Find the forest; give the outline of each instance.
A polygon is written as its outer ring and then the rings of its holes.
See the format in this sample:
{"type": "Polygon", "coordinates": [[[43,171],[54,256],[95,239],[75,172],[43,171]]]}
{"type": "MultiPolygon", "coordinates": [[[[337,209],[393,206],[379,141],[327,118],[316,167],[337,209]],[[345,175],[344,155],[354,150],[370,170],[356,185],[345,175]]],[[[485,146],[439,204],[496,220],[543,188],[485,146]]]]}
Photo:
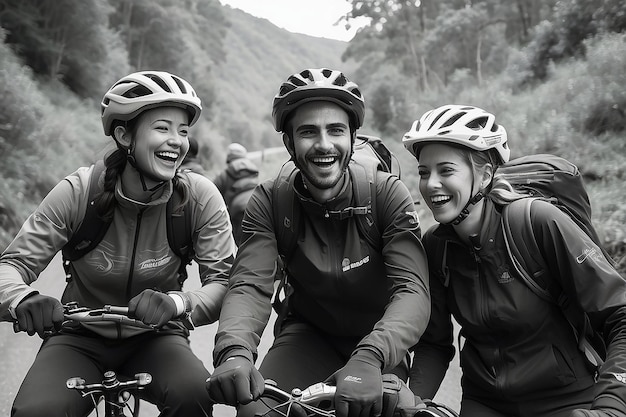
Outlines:
{"type": "MultiPolygon", "coordinates": [[[[368,112],[362,132],[380,136],[400,159],[403,178],[419,204],[416,163],[401,146],[402,135],[420,115],[431,108],[449,103],[478,105],[494,113],[508,131],[513,157],[528,153],[554,153],[573,161],[583,172],[592,202],[595,224],[608,250],[624,270],[626,246],[626,142],[624,136],[626,129],[626,5],[620,0],[351,0],[352,10],[337,23],[349,26],[354,19],[366,17],[369,22],[349,43],[291,33],[213,0],[0,0],[0,171],[4,179],[0,186],[0,249],[5,247],[26,217],[56,182],[79,166],[89,164],[109,150],[111,143],[102,133],[99,114],[102,95],[115,80],[134,70],[155,69],[177,73],[192,84],[203,101],[202,118],[191,133],[202,142],[201,159],[211,174],[222,168],[226,144],[236,140],[252,150],[281,146],[281,139],[271,127],[271,101],[282,80],[305,67],[338,67],[362,87],[368,112]]],[[[275,174],[279,161],[263,165],[265,177],[275,174]]]]}

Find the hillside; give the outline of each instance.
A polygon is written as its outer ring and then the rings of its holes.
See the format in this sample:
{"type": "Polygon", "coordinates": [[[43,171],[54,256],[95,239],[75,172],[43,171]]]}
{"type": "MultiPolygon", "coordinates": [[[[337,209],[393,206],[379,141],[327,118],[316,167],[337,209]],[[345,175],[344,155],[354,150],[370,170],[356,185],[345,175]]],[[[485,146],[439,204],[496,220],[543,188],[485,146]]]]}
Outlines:
{"type": "MultiPolygon", "coordinates": [[[[361,32],[349,43],[295,34],[213,0],[134,2],[132,19],[119,0],[85,0],[68,4],[27,0],[14,3],[0,15],[0,175],[0,248],[4,248],[30,211],[63,176],[103,155],[113,144],[102,132],[99,114],[102,95],[115,80],[135,69],[164,69],[179,74],[191,82],[203,101],[202,119],[190,131],[203,144],[199,158],[211,176],[223,167],[225,146],[232,141],[242,142],[252,152],[283,145],[271,122],[272,99],[287,76],[306,67],[337,67],[359,84],[368,105],[363,133],[381,136],[401,161],[403,179],[417,202],[420,198],[415,160],[402,148],[401,139],[416,118],[435,106],[451,103],[477,105],[496,114],[499,123],[507,128],[513,157],[528,153],[553,153],[568,158],[582,169],[592,202],[594,223],[610,253],[626,267],[626,195],[623,191],[626,172],[626,150],[622,132],[626,131],[626,39],[623,1],[561,0],[532,18],[539,30],[527,33],[523,42],[516,40],[527,22],[516,26],[515,9],[510,2],[501,1],[497,10],[482,7],[457,9],[452,16],[439,2],[424,3],[428,36],[416,36],[417,25],[405,27],[403,21],[388,22],[389,31],[361,32]],[[420,71],[416,71],[409,51],[419,41],[426,52],[420,71]],[[590,21],[575,18],[597,9],[590,21]],[[494,25],[482,26],[482,19],[493,19],[494,25]],[[56,39],[53,34],[67,33],[67,39],[56,39]],[[508,20],[490,13],[504,13],[508,20]],[[354,59],[342,63],[342,55],[354,59]]],[[[263,177],[275,172],[283,157],[262,163],[263,177]]],[[[422,206],[420,211],[428,220],[428,211],[422,206]]]]}
{"type": "MultiPolygon", "coordinates": [[[[49,80],[35,73],[4,39],[8,33],[4,27],[0,27],[0,100],[0,151],[3,155],[0,171],[5,179],[0,186],[0,249],[4,249],[23,221],[55,183],[79,166],[86,165],[103,156],[113,142],[102,134],[100,122],[100,101],[105,89],[86,98],[78,96],[56,80],[49,80]]],[[[272,126],[270,117],[272,100],[282,81],[292,73],[308,67],[329,66],[347,68],[341,64],[341,55],[348,44],[344,42],[295,34],[279,28],[264,19],[260,19],[228,6],[219,6],[223,12],[226,30],[222,46],[223,58],[213,58],[197,48],[189,48],[188,53],[197,55],[191,62],[211,60],[217,63],[204,73],[208,80],[192,78],[195,71],[182,72],[195,87],[203,82],[212,86],[212,95],[201,96],[204,108],[203,119],[191,131],[204,145],[202,156],[210,175],[222,167],[225,147],[231,140],[243,143],[252,151],[282,144],[272,126]]]]}
{"type": "Polygon", "coordinates": [[[341,57],[347,45],[345,42],[292,33],[277,27],[267,20],[254,17],[240,10],[225,6],[224,13],[230,24],[224,43],[227,58],[215,70],[217,100],[215,104],[215,125],[212,132],[219,132],[221,137],[217,141],[213,135],[206,143],[220,153],[224,142],[237,141],[255,150],[265,147],[278,146],[282,144],[271,125],[271,108],[272,100],[282,82],[292,73],[311,67],[325,67],[338,68],[349,74],[356,68],[356,63],[342,63],[341,57]]]}

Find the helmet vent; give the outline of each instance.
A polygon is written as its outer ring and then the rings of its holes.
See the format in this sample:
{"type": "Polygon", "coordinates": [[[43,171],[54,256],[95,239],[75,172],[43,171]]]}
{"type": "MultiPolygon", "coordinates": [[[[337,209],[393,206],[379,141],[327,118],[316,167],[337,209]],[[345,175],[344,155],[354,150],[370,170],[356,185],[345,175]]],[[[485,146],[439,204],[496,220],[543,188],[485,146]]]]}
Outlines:
{"type": "Polygon", "coordinates": [[[156,75],[150,74],[146,74],[146,76],[156,83],[165,91],[172,93],[172,92],[170,88],[162,79],[162,78],[156,75]]]}
{"type": "MultiPolygon", "coordinates": [[[[304,86],[308,84],[307,82],[297,77],[290,77],[288,81],[290,82],[297,87],[304,86]]],[[[292,90],[294,88],[287,84],[283,84],[283,87],[289,87],[289,91],[285,91],[285,93],[292,90]]]]}
{"type": "Polygon", "coordinates": [[[447,127],[452,125],[453,124],[459,119],[466,114],[465,112],[461,112],[456,114],[450,118],[443,124],[442,124],[441,128],[447,127]]]}
{"type": "Polygon", "coordinates": [[[428,130],[432,129],[432,128],[435,124],[444,114],[448,112],[448,109],[446,109],[446,110],[439,114],[433,121],[429,127],[428,130]]]}
{"type": "Polygon", "coordinates": [[[136,85],[136,86],[128,90],[121,95],[124,97],[129,98],[133,98],[145,96],[152,94],[152,91],[142,85],[136,85]]]}
{"type": "Polygon", "coordinates": [[[489,118],[485,117],[481,117],[474,120],[469,123],[465,126],[473,130],[479,130],[484,129],[487,124],[489,118]]]}
{"type": "Polygon", "coordinates": [[[184,84],[180,79],[176,77],[172,77],[183,94],[186,94],[187,92],[186,88],[184,84]]]}

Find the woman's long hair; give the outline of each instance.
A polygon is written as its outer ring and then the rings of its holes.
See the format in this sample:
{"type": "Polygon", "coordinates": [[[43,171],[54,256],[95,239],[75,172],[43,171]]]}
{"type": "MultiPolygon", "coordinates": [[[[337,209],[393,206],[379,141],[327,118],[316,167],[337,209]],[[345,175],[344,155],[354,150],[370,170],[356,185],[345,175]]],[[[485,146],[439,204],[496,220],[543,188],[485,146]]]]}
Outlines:
{"type": "Polygon", "coordinates": [[[497,172],[497,167],[501,165],[500,158],[494,150],[482,151],[478,151],[463,147],[457,147],[463,157],[467,160],[471,167],[475,178],[487,168],[489,164],[494,171],[491,182],[484,191],[485,197],[488,198],[498,205],[505,205],[521,198],[528,197],[528,195],[519,192],[514,189],[510,182],[497,172]]]}

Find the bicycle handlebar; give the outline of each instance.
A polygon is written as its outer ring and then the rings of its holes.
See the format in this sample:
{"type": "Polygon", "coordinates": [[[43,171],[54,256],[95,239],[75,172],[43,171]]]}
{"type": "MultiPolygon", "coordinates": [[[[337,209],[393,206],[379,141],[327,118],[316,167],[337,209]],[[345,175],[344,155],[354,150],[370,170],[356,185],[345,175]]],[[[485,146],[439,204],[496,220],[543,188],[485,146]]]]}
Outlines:
{"type": "Polygon", "coordinates": [[[80,377],[75,377],[69,378],[66,382],[66,387],[69,389],[74,389],[84,393],[91,392],[104,392],[108,390],[118,389],[121,390],[132,389],[144,387],[152,382],[152,376],[148,373],[141,373],[135,374],[135,379],[124,381],[119,381],[113,371],[107,371],[104,375],[105,379],[100,383],[85,384],[85,380],[80,377]]]}
{"type": "MultiPolygon", "coordinates": [[[[335,417],[334,399],[336,391],[336,387],[322,382],[314,384],[303,390],[295,388],[289,393],[279,388],[275,382],[271,380],[266,380],[264,391],[260,398],[270,399],[279,403],[276,405],[266,404],[271,410],[276,411],[284,409],[288,411],[278,412],[283,416],[289,417],[289,412],[293,404],[298,404],[304,409],[307,415],[314,415],[322,417],[335,417]]],[[[426,416],[439,417],[458,417],[458,414],[450,408],[444,405],[436,403],[430,400],[425,400],[420,404],[415,406],[411,411],[415,417],[422,417],[426,416]]]]}
{"type": "Polygon", "coordinates": [[[100,383],[94,383],[86,384],[82,377],[75,377],[69,378],[66,382],[66,388],[78,391],[82,397],[91,397],[95,408],[97,406],[98,398],[103,397],[105,404],[105,416],[125,416],[124,409],[131,411],[133,416],[139,416],[139,400],[135,393],[144,389],[144,387],[152,382],[152,376],[148,373],[141,373],[135,374],[134,378],[127,381],[120,381],[114,371],[105,371],[104,378],[100,383]],[[128,403],[132,396],[134,396],[134,407],[130,407],[128,403]]]}
{"type": "Polygon", "coordinates": [[[274,381],[266,380],[263,397],[270,398],[276,401],[292,401],[304,404],[308,404],[319,405],[320,403],[329,402],[328,407],[334,407],[334,396],[336,392],[336,387],[322,382],[314,384],[303,390],[295,388],[289,393],[280,389],[274,381]]]}
{"type": "MultiPolygon", "coordinates": [[[[124,307],[111,305],[106,305],[101,308],[92,309],[85,307],[81,307],[75,302],[70,302],[63,305],[64,313],[64,320],[61,327],[65,326],[72,322],[83,323],[101,323],[108,322],[117,323],[136,328],[143,329],[156,330],[156,326],[148,325],[138,320],[128,317],[128,307],[124,307]]],[[[13,321],[13,328],[15,333],[21,332],[18,321],[13,321]]],[[[53,331],[45,333],[54,333],[53,331]]]]}

